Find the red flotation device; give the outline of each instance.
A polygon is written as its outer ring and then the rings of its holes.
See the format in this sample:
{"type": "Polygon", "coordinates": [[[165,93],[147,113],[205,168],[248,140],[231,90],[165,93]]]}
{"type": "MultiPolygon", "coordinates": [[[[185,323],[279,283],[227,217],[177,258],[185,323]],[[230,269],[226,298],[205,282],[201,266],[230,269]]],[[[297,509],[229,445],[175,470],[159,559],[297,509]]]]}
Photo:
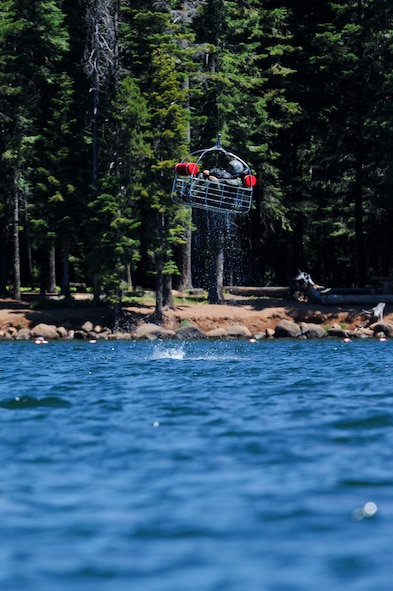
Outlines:
{"type": "Polygon", "coordinates": [[[245,176],[243,182],[245,187],[254,187],[256,184],[257,180],[255,176],[251,174],[249,174],[245,176]]]}
{"type": "Polygon", "coordinates": [[[175,169],[177,175],[182,176],[193,176],[199,173],[199,167],[196,163],[188,162],[182,162],[184,163],[180,163],[176,164],[175,169]]]}

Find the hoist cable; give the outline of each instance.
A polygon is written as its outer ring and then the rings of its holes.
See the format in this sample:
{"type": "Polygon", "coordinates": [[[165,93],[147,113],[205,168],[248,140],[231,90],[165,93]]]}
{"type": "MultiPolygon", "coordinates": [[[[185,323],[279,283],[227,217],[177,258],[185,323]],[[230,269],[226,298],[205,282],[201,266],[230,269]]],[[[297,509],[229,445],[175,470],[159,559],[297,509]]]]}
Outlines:
{"type": "Polygon", "coordinates": [[[217,144],[220,145],[221,131],[221,118],[220,107],[221,85],[220,79],[221,69],[222,45],[222,40],[221,36],[222,32],[222,23],[221,19],[222,15],[221,8],[222,4],[222,0],[217,0],[216,21],[216,46],[217,50],[216,65],[217,82],[216,89],[216,101],[217,123],[217,144]]]}

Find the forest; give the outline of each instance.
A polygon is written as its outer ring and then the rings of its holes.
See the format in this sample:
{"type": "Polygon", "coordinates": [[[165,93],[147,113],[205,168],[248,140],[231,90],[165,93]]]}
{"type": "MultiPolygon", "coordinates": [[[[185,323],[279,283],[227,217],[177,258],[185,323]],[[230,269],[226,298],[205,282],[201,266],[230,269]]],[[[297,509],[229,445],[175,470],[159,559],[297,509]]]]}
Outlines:
{"type": "Polygon", "coordinates": [[[265,286],[287,284],[300,267],[322,285],[360,287],[391,280],[393,259],[393,160],[393,3],[389,0],[187,0],[2,0],[0,4],[0,294],[20,298],[24,286],[69,296],[73,285],[84,283],[97,298],[118,299],[139,287],[155,289],[158,311],[171,302],[172,289],[208,288],[210,301],[219,302],[223,285],[265,286]],[[218,137],[224,146],[247,162],[257,179],[249,214],[227,215],[197,210],[172,202],[171,193],[175,166],[193,150],[214,146],[218,137]]]}

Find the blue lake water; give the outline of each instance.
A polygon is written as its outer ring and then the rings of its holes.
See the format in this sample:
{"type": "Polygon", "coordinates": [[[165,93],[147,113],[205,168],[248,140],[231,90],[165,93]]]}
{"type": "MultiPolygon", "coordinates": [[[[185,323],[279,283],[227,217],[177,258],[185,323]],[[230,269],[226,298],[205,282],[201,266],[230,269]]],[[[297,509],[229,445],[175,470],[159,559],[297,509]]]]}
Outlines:
{"type": "Polygon", "coordinates": [[[209,342],[51,342],[43,346],[28,342],[0,342],[0,591],[338,591],[387,591],[392,589],[393,509],[393,341],[380,342],[376,340],[345,342],[329,339],[321,341],[209,342]]]}

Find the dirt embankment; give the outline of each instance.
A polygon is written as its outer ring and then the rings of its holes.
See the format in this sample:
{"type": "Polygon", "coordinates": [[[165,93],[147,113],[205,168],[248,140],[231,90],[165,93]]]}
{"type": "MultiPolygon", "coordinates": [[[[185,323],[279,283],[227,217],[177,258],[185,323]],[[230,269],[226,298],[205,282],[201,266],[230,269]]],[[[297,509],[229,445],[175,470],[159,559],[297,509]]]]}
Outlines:
{"type": "MultiPolygon", "coordinates": [[[[268,328],[274,329],[281,319],[292,320],[297,323],[308,322],[320,324],[324,326],[338,323],[351,330],[365,324],[366,319],[360,306],[323,306],[282,299],[263,298],[249,299],[237,297],[229,297],[223,304],[217,305],[201,303],[193,303],[185,299],[183,303],[177,305],[175,310],[165,310],[163,324],[165,328],[175,330],[186,323],[192,324],[204,332],[218,328],[225,328],[237,324],[241,324],[247,327],[251,333],[263,332],[268,328]]],[[[84,308],[80,307],[37,310],[31,310],[29,300],[18,301],[3,297],[0,301],[0,328],[6,325],[31,328],[41,322],[58,326],[68,323],[77,322],[82,323],[89,319],[93,324],[110,325],[113,321],[113,313],[105,308],[84,308]]],[[[154,304],[145,306],[123,306],[135,324],[154,321],[154,304]]],[[[393,306],[385,306],[385,321],[393,325],[393,306]]]]}

